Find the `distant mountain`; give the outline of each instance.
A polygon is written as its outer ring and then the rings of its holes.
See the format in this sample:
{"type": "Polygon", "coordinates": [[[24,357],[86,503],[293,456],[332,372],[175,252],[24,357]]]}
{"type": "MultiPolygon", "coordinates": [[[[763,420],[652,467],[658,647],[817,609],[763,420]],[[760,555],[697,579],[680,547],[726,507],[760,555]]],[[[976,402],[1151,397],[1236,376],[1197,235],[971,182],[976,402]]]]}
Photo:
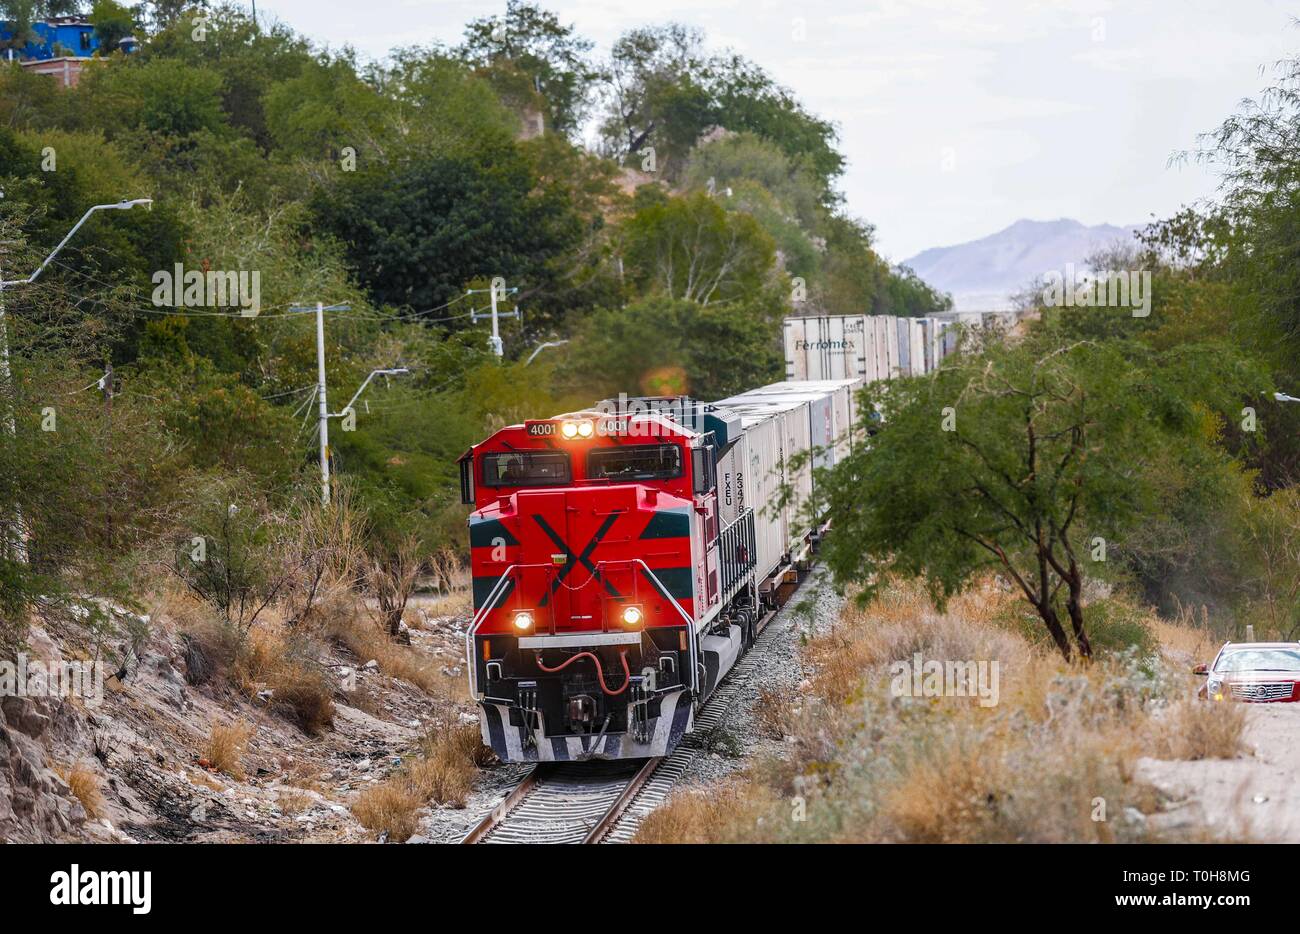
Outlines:
{"type": "Polygon", "coordinates": [[[1063,271],[1068,262],[1081,271],[1086,265],[1086,260],[1100,248],[1122,241],[1131,241],[1138,226],[1120,227],[1108,224],[1088,226],[1069,218],[1052,221],[1019,220],[998,232],[977,240],[951,246],[930,248],[905,261],[923,280],[939,290],[952,293],[957,310],[977,310],[1010,308],[1012,295],[1052,270],[1063,271]]]}

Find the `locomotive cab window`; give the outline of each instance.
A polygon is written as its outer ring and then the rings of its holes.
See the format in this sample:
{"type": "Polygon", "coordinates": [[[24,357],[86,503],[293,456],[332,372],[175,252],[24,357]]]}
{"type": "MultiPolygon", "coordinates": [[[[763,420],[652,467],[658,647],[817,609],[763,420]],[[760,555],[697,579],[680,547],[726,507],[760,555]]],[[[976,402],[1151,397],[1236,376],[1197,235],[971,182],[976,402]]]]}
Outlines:
{"type": "Polygon", "coordinates": [[[500,487],[566,485],[570,482],[571,475],[569,456],[563,452],[545,451],[511,451],[484,454],[482,461],[482,482],[485,487],[500,487]]]}
{"type": "Polygon", "coordinates": [[[654,444],[595,449],[589,452],[587,460],[587,474],[590,479],[609,479],[615,481],[648,480],[666,480],[681,476],[682,470],[681,448],[670,444],[654,444]]]}
{"type": "Polygon", "coordinates": [[[703,495],[712,491],[716,485],[716,466],[713,448],[706,446],[692,450],[693,480],[693,489],[695,493],[703,495]]]}

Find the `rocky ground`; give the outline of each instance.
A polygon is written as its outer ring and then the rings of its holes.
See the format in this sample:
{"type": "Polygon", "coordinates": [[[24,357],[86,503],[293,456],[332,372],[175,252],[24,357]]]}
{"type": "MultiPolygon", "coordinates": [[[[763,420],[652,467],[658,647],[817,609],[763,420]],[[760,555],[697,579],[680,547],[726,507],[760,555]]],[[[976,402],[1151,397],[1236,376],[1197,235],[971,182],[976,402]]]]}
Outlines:
{"type": "MultiPolygon", "coordinates": [[[[136,628],[149,633],[126,653],[130,660],[124,678],[108,677],[101,704],[79,699],[5,698],[0,707],[0,841],[205,842],[364,842],[375,838],[355,820],[349,808],[363,788],[382,780],[411,755],[433,719],[452,702],[385,673],[374,660],[355,657],[339,645],[329,644],[321,661],[336,681],[334,724],[314,737],[258,701],[217,682],[194,686],[187,677],[186,646],[177,626],[167,619],[135,619],[136,628]],[[203,755],[212,724],[247,723],[252,729],[239,778],[212,768],[203,755]],[[65,779],[74,767],[91,776],[101,795],[96,814],[88,814],[65,779]]],[[[798,650],[803,634],[831,626],[840,606],[819,574],[813,576],[773,621],[760,648],[761,664],[728,707],[726,716],[688,769],[684,783],[706,783],[738,771],[752,755],[780,751],[783,740],[757,713],[766,691],[797,697],[802,677],[798,650]]],[[[414,842],[456,842],[504,797],[529,768],[515,764],[483,768],[466,808],[432,805],[423,810],[414,842]]],[[[462,676],[464,617],[431,617],[417,604],[410,612],[412,649],[441,662],[450,682],[462,676]]],[[[28,638],[28,654],[35,658],[62,658],[66,642],[58,624],[34,625],[28,638]]],[[[452,709],[467,721],[475,715],[463,699],[452,709]]]]}
{"type": "Polygon", "coordinates": [[[1294,740],[1300,728],[1300,704],[1261,704],[1248,706],[1245,739],[1252,753],[1231,759],[1209,759],[1193,761],[1168,761],[1145,758],[1138,761],[1138,777],[1158,788],[1166,802],[1161,813],[1149,817],[1160,829],[1172,831],[1203,828],[1211,834],[1235,840],[1300,843],[1300,746],[1294,740]]]}
{"type": "MultiPolygon", "coordinates": [[[[388,676],[374,660],[353,657],[338,645],[328,644],[322,663],[336,681],[334,725],[311,737],[294,723],[225,685],[188,683],[185,644],[166,620],[149,620],[149,635],[128,653],[130,664],[123,680],[108,676],[102,701],[5,697],[0,709],[0,841],[211,842],[359,842],[374,837],[353,818],[349,806],[363,788],[382,779],[410,755],[444,699],[436,699],[407,682],[388,676]],[[213,723],[246,722],[252,729],[240,779],[210,767],[202,754],[213,723]],[[62,776],[75,767],[92,776],[102,798],[96,815],[88,815],[62,776]]],[[[462,673],[464,618],[434,618],[410,632],[414,649],[442,662],[449,681],[462,673]]],[[[50,659],[62,656],[59,633],[37,626],[27,635],[29,657],[50,659]]],[[[461,704],[460,716],[472,717],[467,705],[461,704]]]]}
{"type": "Polygon", "coordinates": [[[704,784],[727,777],[745,767],[756,757],[769,754],[779,755],[787,739],[762,716],[762,706],[766,697],[778,695],[796,699],[806,685],[800,648],[806,637],[830,630],[838,617],[842,601],[829,586],[829,573],[819,566],[767,626],[763,640],[754,651],[760,652],[761,663],[733,700],[702,752],[693,759],[682,780],[684,786],[704,784]]]}

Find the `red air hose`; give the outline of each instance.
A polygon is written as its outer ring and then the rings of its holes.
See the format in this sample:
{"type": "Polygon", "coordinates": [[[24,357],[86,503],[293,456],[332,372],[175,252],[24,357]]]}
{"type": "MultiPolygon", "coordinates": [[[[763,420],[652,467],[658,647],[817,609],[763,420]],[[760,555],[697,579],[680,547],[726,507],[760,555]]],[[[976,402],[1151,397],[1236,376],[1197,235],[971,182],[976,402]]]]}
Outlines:
{"type": "Polygon", "coordinates": [[[625,683],[617,690],[611,690],[606,686],[600,661],[594,653],[585,651],[572,656],[556,667],[547,667],[541,660],[540,651],[537,655],[536,663],[543,672],[550,673],[559,672],[574,662],[585,657],[591,658],[595,665],[601,689],[606,694],[610,696],[617,696],[627,689],[630,683],[630,670],[626,658],[626,651],[620,653],[620,659],[625,677],[625,683]]]}

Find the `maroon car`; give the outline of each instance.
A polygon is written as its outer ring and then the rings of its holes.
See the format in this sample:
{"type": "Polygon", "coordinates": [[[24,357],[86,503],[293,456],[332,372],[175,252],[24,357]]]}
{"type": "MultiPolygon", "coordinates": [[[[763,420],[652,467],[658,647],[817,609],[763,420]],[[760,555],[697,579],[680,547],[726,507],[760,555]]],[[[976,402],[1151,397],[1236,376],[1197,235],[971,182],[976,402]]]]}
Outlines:
{"type": "Polygon", "coordinates": [[[1222,647],[1211,665],[1197,665],[1192,673],[1206,676],[1206,682],[1197,692],[1199,697],[1217,701],[1228,699],[1256,703],[1300,701],[1300,642],[1266,642],[1228,643],[1222,647]]]}

